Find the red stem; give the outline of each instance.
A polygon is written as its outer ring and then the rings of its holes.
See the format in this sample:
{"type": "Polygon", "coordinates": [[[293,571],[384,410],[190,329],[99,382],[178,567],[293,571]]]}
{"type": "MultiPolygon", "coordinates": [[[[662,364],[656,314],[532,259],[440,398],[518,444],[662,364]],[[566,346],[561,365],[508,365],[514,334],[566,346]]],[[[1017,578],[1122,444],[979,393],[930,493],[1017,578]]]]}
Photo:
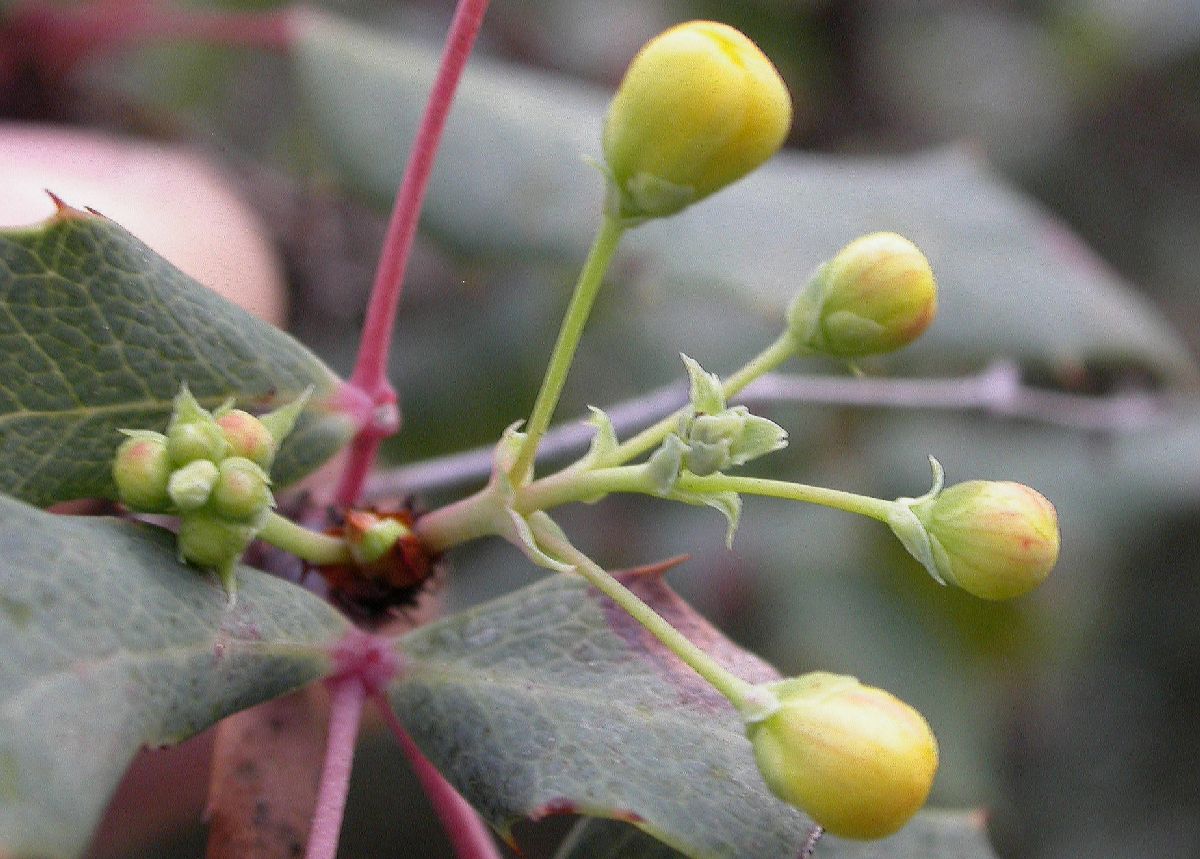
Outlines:
{"type": "Polygon", "coordinates": [[[385,697],[381,693],[375,699],[385,722],[393,733],[410,763],[446,832],[459,859],[503,859],[489,828],[472,806],[461,796],[424,755],[402,725],[385,697]]]}
{"type": "Polygon", "coordinates": [[[401,289],[419,217],[439,143],[460,80],[488,6],[488,0],[459,0],[427,105],[411,149],[390,220],[373,287],[356,364],[348,384],[364,392],[376,406],[374,420],[361,428],[350,450],[347,464],[334,497],[336,504],[351,505],[357,501],[382,440],[399,428],[399,414],[395,407],[396,393],[387,376],[387,365],[401,289]]]}
{"type": "Polygon", "coordinates": [[[348,790],[357,736],[366,695],[366,686],[362,678],[354,673],[331,678],[328,682],[331,695],[330,722],[326,754],[305,859],[335,859],[348,790]]]}

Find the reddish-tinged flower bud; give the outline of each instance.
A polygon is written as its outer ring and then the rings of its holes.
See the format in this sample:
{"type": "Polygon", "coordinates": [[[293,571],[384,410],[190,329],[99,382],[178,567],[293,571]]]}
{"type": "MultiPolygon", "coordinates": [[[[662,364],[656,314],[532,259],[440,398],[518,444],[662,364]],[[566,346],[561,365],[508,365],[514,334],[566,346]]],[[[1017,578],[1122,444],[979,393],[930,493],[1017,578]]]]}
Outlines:
{"type": "Polygon", "coordinates": [[[117,488],[119,500],[133,510],[143,512],[166,512],[172,504],[167,489],[171,473],[171,465],[164,437],[158,433],[142,432],[135,434],[120,445],[114,458],[112,474],[117,488]]]}
{"type": "Polygon", "coordinates": [[[250,460],[265,470],[269,470],[278,449],[278,443],[264,424],[258,418],[240,409],[234,409],[223,414],[217,418],[216,422],[229,446],[229,455],[250,460]]]}
{"type": "Polygon", "coordinates": [[[937,570],[945,579],[982,598],[999,600],[1020,596],[1042,583],[1053,569],[1059,553],[1060,537],[1055,508],[1045,497],[1028,486],[1008,481],[968,481],[945,489],[934,497],[913,506],[913,511],[928,533],[937,570]]]}
{"type": "Polygon", "coordinates": [[[864,236],[849,243],[831,260],[822,266],[793,301],[788,311],[789,330],[798,350],[851,359],[897,350],[917,339],[933,321],[937,308],[937,290],[933,273],[926,257],[912,242],[894,233],[881,232],[864,236]]]}

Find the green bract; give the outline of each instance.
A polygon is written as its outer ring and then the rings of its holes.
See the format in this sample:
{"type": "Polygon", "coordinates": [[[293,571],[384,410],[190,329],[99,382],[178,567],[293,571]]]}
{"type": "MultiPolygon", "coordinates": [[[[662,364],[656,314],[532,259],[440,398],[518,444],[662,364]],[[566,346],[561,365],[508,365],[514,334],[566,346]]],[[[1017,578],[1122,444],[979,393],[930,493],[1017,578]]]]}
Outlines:
{"type": "Polygon", "coordinates": [[[615,216],[634,221],[673,214],[744,176],[768,159],[780,148],[790,127],[792,112],[789,92],[773,65],[752,41],[731,26],[707,21],[693,21],[671,28],[649,42],[636,56],[610,106],[604,129],[603,151],[614,186],[609,208],[615,216]]]}

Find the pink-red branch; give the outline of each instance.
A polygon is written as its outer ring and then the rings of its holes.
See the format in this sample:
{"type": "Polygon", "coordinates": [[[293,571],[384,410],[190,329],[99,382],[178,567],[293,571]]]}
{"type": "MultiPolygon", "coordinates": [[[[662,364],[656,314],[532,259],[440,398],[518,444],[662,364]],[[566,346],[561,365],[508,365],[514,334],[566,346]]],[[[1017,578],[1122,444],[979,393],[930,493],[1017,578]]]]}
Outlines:
{"type": "Polygon", "coordinates": [[[320,779],[316,806],[312,822],[305,859],[335,859],[348,790],[358,732],[366,694],[366,687],[362,679],[354,674],[333,678],[328,683],[331,696],[330,721],[326,754],[320,779]]]}
{"type": "Polygon", "coordinates": [[[375,407],[374,419],[360,430],[350,449],[348,462],[334,497],[336,502],[347,506],[357,501],[382,439],[395,432],[400,427],[396,393],[387,376],[388,359],[403,281],[422,206],[441,136],[460,80],[488,6],[488,0],[459,0],[427,105],[411,149],[390,220],[368,307],[358,356],[349,384],[366,394],[375,407]]]}
{"type": "Polygon", "coordinates": [[[502,859],[502,855],[487,825],[473,808],[440,773],[424,755],[402,725],[382,693],[375,700],[386,723],[395,736],[419,780],[448,836],[459,859],[502,859]]]}

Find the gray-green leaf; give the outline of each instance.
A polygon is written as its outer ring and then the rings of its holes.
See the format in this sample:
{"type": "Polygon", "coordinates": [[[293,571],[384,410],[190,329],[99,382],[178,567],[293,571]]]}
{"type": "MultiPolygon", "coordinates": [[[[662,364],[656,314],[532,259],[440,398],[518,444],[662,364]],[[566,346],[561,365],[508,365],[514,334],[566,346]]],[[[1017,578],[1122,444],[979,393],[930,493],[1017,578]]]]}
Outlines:
{"type": "MultiPolygon", "coordinates": [[[[506,833],[515,819],[568,812],[626,819],[690,856],[774,859],[794,853],[811,823],[802,814],[774,797],[761,779],[740,719],[727,702],[661,646],[623,612],[572,574],[562,574],[416,631],[401,639],[406,669],[390,690],[390,699],[405,726],[435,764],[491,823],[506,833]]],[[[625,583],[683,632],[735,672],[754,682],[778,677],[766,663],[733,645],[673,593],[655,572],[625,575],[625,583]]]]}
{"type": "MultiPolygon", "coordinates": [[[[988,840],[983,815],[971,812],[927,811],[918,815],[900,832],[886,839],[870,842],[849,841],[829,836],[822,837],[814,855],[815,859],[996,859],[988,840]]],[[[579,822],[554,859],[678,859],[683,855],[632,826],[613,820],[590,819],[579,822]]],[[[800,852],[798,843],[793,854],[787,854],[788,859],[800,852]]]]}
{"type": "Polygon", "coordinates": [[[348,625],[331,607],[301,588],[249,568],[238,569],[238,600],[234,609],[215,578],[176,561],[173,536],[158,528],[110,519],[56,516],[0,495],[0,740],[0,856],[45,858],[74,857],[83,850],[111,792],[139,747],[177,743],[229,714],[304,685],[329,673],[329,648],[345,631],[348,625]]]}
{"type": "Polygon", "coordinates": [[[316,467],[350,439],[354,425],[328,401],[341,382],[319,359],[289,336],[252,316],[186,276],[112,221],[95,214],[65,208],[38,227],[0,231],[0,488],[38,506],[77,497],[114,497],[110,458],[121,440],[119,428],[163,430],[182,382],[210,409],[233,396],[242,407],[263,408],[291,401],[312,384],[316,392],[294,433],[284,443],[274,468],[274,480],[284,485],[316,467]]]}

